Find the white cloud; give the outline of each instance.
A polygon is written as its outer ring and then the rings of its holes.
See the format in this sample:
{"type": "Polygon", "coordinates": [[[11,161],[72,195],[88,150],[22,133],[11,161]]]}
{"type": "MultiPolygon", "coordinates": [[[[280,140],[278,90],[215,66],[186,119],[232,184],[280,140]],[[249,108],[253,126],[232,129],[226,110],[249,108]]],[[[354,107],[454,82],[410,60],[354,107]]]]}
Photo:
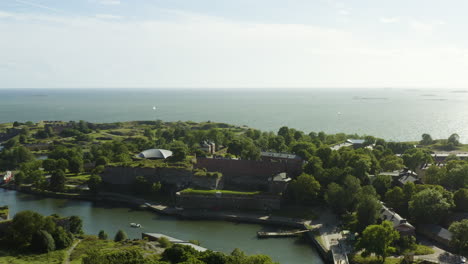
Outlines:
{"type": "Polygon", "coordinates": [[[373,42],[354,32],[300,24],[237,23],[223,19],[184,13],[173,21],[128,21],[121,19],[103,19],[92,17],[74,17],[22,15],[22,20],[0,19],[0,34],[5,41],[0,41],[0,62],[10,62],[8,66],[0,67],[1,87],[216,87],[370,87],[445,86],[458,87],[468,85],[466,51],[455,46],[448,47],[415,37],[410,39],[395,39],[389,44],[384,33],[375,33],[375,39],[382,39],[382,42],[373,42]]]}
{"type": "Polygon", "coordinates": [[[119,5],[121,4],[120,0],[92,0],[100,4],[105,5],[119,5]]]}
{"type": "Polygon", "coordinates": [[[121,16],[109,14],[96,14],[95,17],[99,19],[122,19],[123,17],[121,16]]]}
{"type": "Polygon", "coordinates": [[[348,10],[342,9],[344,10],[339,10],[339,14],[342,15],[344,15],[345,16],[350,14],[350,11],[348,10]]]}
{"type": "Polygon", "coordinates": [[[378,20],[382,23],[386,23],[384,24],[391,23],[396,23],[400,22],[400,18],[398,17],[382,17],[378,20]]]}

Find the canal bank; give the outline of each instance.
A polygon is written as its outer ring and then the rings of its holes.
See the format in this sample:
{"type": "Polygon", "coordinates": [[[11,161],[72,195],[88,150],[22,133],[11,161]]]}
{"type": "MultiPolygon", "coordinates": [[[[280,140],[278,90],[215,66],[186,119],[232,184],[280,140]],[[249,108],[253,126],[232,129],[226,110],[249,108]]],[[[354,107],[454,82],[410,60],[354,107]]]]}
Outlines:
{"type": "Polygon", "coordinates": [[[176,217],[188,220],[204,220],[227,221],[237,223],[249,223],[265,225],[304,229],[312,230],[303,235],[311,241],[313,247],[315,248],[325,262],[333,262],[333,257],[330,248],[320,242],[324,240],[324,238],[319,231],[319,227],[323,224],[316,225],[315,229],[310,220],[297,219],[250,212],[249,213],[236,211],[215,211],[188,209],[181,209],[160,204],[156,205],[149,204],[145,200],[126,195],[107,192],[101,192],[97,195],[87,194],[65,193],[59,193],[35,189],[28,186],[17,188],[13,185],[7,185],[2,188],[20,191],[26,193],[54,198],[71,199],[99,202],[106,202],[121,203],[148,209],[159,214],[176,217]]]}
{"type": "Polygon", "coordinates": [[[0,189],[0,203],[10,205],[11,216],[22,210],[33,210],[46,215],[56,213],[64,216],[77,215],[83,219],[85,233],[96,234],[102,229],[112,237],[118,229],[123,229],[130,238],[141,238],[141,232],[157,232],[162,233],[185,240],[200,240],[203,247],[229,254],[235,248],[239,248],[249,254],[265,254],[271,256],[273,260],[277,261],[283,264],[315,263],[319,264],[324,263],[319,254],[309,243],[300,238],[265,239],[259,240],[256,235],[256,231],[264,231],[275,230],[270,225],[251,224],[236,222],[201,220],[194,221],[179,217],[161,215],[144,210],[129,208],[130,203],[102,201],[87,201],[76,199],[46,198],[41,196],[0,189]],[[139,229],[129,227],[130,222],[140,223],[143,227],[139,229]]]}

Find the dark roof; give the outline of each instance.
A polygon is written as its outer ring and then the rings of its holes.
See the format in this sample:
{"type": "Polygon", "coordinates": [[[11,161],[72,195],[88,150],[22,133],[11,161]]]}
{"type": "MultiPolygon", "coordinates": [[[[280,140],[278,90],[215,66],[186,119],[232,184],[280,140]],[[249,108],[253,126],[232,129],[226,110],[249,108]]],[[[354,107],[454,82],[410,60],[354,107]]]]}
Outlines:
{"type": "Polygon", "coordinates": [[[405,175],[398,179],[399,182],[404,185],[405,184],[409,182],[415,183],[419,182],[419,179],[413,176],[409,175],[405,175]]]}
{"type": "Polygon", "coordinates": [[[276,158],[291,159],[301,159],[301,157],[295,154],[288,153],[284,153],[266,152],[261,152],[261,156],[266,157],[276,158]]]}
{"type": "Polygon", "coordinates": [[[365,140],[361,139],[349,139],[346,141],[352,144],[364,144],[365,140]]]}
{"type": "Polygon", "coordinates": [[[445,240],[451,241],[452,237],[452,233],[448,230],[438,225],[432,224],[425,224],[417,227],[420,228],[421,228],[428,232],[432,233],[432,234],[445,240]]]}

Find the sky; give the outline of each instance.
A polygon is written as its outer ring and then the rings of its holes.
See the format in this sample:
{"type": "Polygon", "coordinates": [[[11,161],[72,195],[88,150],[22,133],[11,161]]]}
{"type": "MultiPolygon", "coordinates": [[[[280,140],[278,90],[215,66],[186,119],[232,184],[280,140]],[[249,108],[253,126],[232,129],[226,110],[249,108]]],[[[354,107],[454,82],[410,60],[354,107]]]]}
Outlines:
{"type": "Polygon", "coordinates": [[[0,88],[247,88],[468,88],[468,15],[468,1],[463,0],[259,0],[18,0],[0,0],[0,88]]]}

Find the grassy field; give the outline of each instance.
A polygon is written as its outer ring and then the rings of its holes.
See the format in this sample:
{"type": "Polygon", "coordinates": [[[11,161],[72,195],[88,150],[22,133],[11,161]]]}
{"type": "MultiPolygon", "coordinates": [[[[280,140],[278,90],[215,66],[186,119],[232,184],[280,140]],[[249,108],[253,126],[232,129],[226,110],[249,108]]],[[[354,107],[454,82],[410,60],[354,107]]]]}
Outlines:
{"type": "Polygon", "coordinates": [[[82,259],[90,249],[108,252],[118,251],[135,248],[142,249],[145,255],[156,255],[162,253],[162,249],[155,247],[149,247],[147,241],[141,240],[133,241],[115,242],[111,240],[100,240],[95,236],[85,236],[85,238],[78,244],[70,255],[71,264],[82,264],[82,259]]]}
{"type": "Polygon", "coordinates": [[[81,185],[87,182],[89,179],[91,175],[87,173],[84,173],[77,175],[73,173],[67,173],[66,176],[66,184],[75,185],[81,185]]]}
{"type": "Polygon", "coordinates": [[[0,251],[0,263],[11,264],[61,264],[63,261],[66,253],[66,249],[60,250],[51,252],[47,254],[22,254],[11,252],[0,251]]]}
{"type": "Polygon", "coordinates": [[[248,195],[249,196],[261,194],[261,192],[260,191],[250,192],[231,191],[229,190],[198,190],[189,188],[182,191],[180,192],[186,194],[205,195],[213,195],[219,192],[223,194],[246,195],[248,195]]]}

